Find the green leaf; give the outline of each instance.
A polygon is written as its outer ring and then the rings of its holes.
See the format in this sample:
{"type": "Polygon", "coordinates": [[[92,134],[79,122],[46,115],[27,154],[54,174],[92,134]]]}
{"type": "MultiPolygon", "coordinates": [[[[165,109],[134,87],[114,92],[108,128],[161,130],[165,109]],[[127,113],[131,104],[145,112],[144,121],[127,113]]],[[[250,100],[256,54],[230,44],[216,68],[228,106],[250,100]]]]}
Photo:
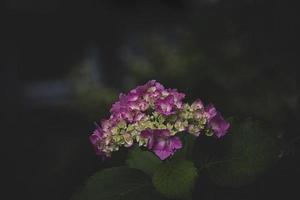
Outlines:
{"type": "Polygon", "coordinates": [[[151,183],[151,180],[149,180],[148,176],[139,170],[133,169],[126,167],[116,167],[114,168],[106,169],[96,173],[91,177],[88,180],[85,186],[81,192],[73,196],[71,200],[136,200],[143,200],[162,199],[162,197],[156,192],[151,183]]]}
{"type": "Polygon", "coordinates": [[[225,144],[227,151],[223,156],[212,162],[206,164],[211,179],[219,186],[236,187],[244,186],[253,182],[270,168],[278,158],[278,144],[275,136],[265,131],[260,127],[258,123],[251,120],[246,120],[246,121],[234,124],[232,122],[232,127],[229,134],[224,137],[228,137],[225,144]]]}
{"type": "Polygon", "coordinates": [[[150,176],[154,173],[155,170],[162,162],[159,158],[152,153],[153,152],[145,151],[141,150],[140,147],[137,147],[135,148],[129,152],[128,158],[126,162],[129,167],[133,168],[138,169],[144,172],[150,176]]]}
{"type": "Polygon", "coordinates": [[[155,187],[160,193],[169,198],[180,199],[186,198],[186,199],[191,197],[191,192],[196,182],[198,176],[197,171],[193,163],[193,162],[185,160],[180,160],[172,160],[168,162],[164,162],[155,172],[153,176],[152,181],[155,187]]]}

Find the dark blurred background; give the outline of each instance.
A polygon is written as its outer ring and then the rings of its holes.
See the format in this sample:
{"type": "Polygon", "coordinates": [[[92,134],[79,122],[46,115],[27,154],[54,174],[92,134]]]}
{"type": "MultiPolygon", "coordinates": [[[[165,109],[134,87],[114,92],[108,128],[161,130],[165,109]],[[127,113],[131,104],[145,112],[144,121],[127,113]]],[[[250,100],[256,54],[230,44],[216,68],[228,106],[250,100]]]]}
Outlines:
{"type": "Polygon", "coordinates": [[[203,194],[199,190],[199,199],[227,199],[290,198],[298,194],[300,173],[298,139],[299,107],[298,68],[299,12],[295,1],[271,0],[102,0],[5,0],[0,3],[1,94],[2,132],[3,151],[4,181],[10,198],[67,200],[86,178],[100,168],[121,165],[124,161],[124,155],[120,153],[110,160],[103,162],[95,156],[87,137],[94,127],[93,122],[107,116],[109,107],[117,98],[119,93],[154,78],[168,87],[177,88],[186,93],[189,101],[199,97],[206,103],[213,102],[225,116],[252,117],[258,120],[272,131],[269,132],[281,140],[282,146],[280,160],[256,182],[240,188],[221,188],[209,183],[203,188],[207,191],[213,191],[214,195],[203,194]]]}

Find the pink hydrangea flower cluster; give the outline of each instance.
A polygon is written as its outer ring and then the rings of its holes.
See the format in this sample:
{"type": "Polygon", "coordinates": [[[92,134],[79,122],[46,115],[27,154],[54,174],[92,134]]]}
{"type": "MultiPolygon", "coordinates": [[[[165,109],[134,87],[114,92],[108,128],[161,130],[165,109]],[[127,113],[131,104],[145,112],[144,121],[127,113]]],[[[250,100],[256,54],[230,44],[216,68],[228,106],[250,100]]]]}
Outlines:
{"type": "Polygon", "coordinates": [[[211,103],[205,107],[200,99],[194,101],[191,105],[183,102],[185,94],[179,92],[175,89],[167,89],[155,80],[151,80],[144,85],[138,87],[132,90],[127,95],[120,94],[119,100],[113,104],[110,111],[111,115],[108,119],[103,120],[90,136],[90,140],[94,147],[96,154],[110,157],[113,151],[118,151],[121,146],[129,147],[136,143],[140,146],[146,147],[157,155],[162,161],[175,153],[178,149],[182,148],[182,143],[177,134],[183,132],[197,136],[203,134],[219,138],[225,135],[229,128],[230,124],[224,120],[221,115],[211,103]]]}

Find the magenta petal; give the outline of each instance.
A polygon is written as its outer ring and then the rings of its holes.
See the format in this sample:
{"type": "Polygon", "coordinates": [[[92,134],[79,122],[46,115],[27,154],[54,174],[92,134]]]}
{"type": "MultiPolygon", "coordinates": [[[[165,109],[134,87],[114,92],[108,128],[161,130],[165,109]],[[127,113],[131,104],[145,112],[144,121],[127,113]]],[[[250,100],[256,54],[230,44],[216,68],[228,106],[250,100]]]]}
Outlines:
{"type": "Polygon", "coordinates": [[[153,152],[162,160],[164,160],[175,153],[177,149],[183,148],[182,147],[182,143],[179,137],[174,137],[170,138],[167,138],[165,143],[161,142],[155,146],[154,147],[153,152]]]}
{"type": "Polygon", "coordinates": [[[164,90],[164,86],[158,82],[155,81],[155,85],[156,89],[160,91],[164,90]]]}
{"type": "Polygon", "coordinates": [[[172,151],[162,150],[153,150],[154,153],[162,160],[164,160],[173,154],[173,152],[172,151]]]}
{"type": "Polygon", "coordinates": [[[205,108],[204,107],[205,113],[207,117],[208,121],[209,121],[217,114],[217,110],[216,109],[212,104],[208,104],[205,108]]]}
{"type": "Polygon", "coordinates": [[[155,105],[156,109],[156,111],[157,111],[162,114],[165,115],[169,115],[174,114],[173,107],[175,106],[174,103],[174,97],[171,95],[168,96],[164,99],[159,99],[157,100],[155,105]]]}
{"type": "Polygon", "coordinates": [[[147,146],[148,149],[153,151],[162,161],[171,155],[178,149],[182,148],[182,144],[179,138],[179,137],[170,136],[170,134],[169,130],[163,129],[158,129],[154,130],[149,129],[142,131],[140,136],[143,138],[147,138],[148,139],[147,146]]]}
{"type": "Polygon", "coordinates": [[[133,110],[139,110],[140,106],[139,107],[139,102],[134,101],[132,102],[128,102],[128,104],[127,104],[130,109],[133,110]]]}
{"type": "Polygon", "coordinates": [[[89,136],[89,139],[92,144],[95,145],[100,138],[99,137],[99,136],[93,134],[89,136]]]}
{"type": "Polygon", "coordinates": [[[143,130],[140,135],[141,137],[146,138],[153,137],[153,131],[149,129],[145,129],[147,130],[143,130]]]}
{"type": "Polygon", "coordinates": [[[103,134],[103,133],[100,129],[96,129],[96,131],[95,129],[92,135],[91,134],[89,138],[91,143],[94,145],[102,138],[103,134]]]}
{"type": "Polygon", "coordinates": [[[105,132],[109,130],[109,128],[113,127],[112,126],[112,121],[110,120],[102,120],[101,123],[101,127],[105,132]]]}
{"type": "Polygon", "coordinates": [[[179,137],[172,137],[170,140],[170,145],[172,148],[173,149],[181,149],[182,147],[182,143],[179,137]]]}
{"type": "Polygon", "coordinates": [[[214,132],[217,137],[219,138],[223,136],[227,133],[230,126],[230,124],[226,121],[224,119],[219,112],[218,114],[217,112],[217,115],[213,117],[209,123],[209,125],[214,132]]]}
{"type": "Polygon", "coordinates": [[[156,136],[165,137],[170,136],[170,131],[166,129],[163,129],[159,130],[155,130],[155,134],[156,136]]]}
{"type": "Polygon", "coordinates": [[[164,86],[159,83],[155,80],[151,80],[147,82],[146,85],[148,88],[153,87],[157,88],[155,89],[162,91],[160,90],[164,90],[164,86]]]}
{"type": "Polygon", "coordinates": [[[149,129],[145,129],[147,130],[142,131],[140,135],[140,137],[147,139],[148,139],[147,146],[148,149],[152,149],[154,144],[154,138],[155,140],[153,133],[153,131],[149,129]]]}
{"type": "Polygon", "coordinates": [[[144,113],[137,113],[136,115],[135,113],[134,122],[137,122],[141,120],[145,115],[144,113]]]}
{"type": "Polygon", "coordinates": [[[195,100],[191,106],[193,108],[197,110],[202,109],[204,107],[202,101],[200,99],[196,99],[198,100],[195,100]]]}
{"type": "Polygon", "coordinates": [[[139,96],[139,94],[135,93],[129,93],[127,96],[127,100],[130,101],[134,101],[138,100],[139,96]]]}
{"type": "Polygon", "coordinates": [[[149,105],[146,101],[139,101],[138,106],[139,106],[139,110],[144,111],[148,109],[149,105]]]}
{"type": "Polygon", "coordinates": [[[165,149],[167,144],[167,140],[165,138],[159,137],[161,138],[157,138],[155,144],[154,149],[157,150],[164,150],[165,149]]]}
{"type": "Polygon", "coordinates": [[[103,151],[99,148],[98,144],[100,143],[103,138],[103,133],[101,129],[97,128],[98,129],[94,130],[93,134],[89,136],[89,139],[93,146],[94,152],[95,150],[96,155],[104,155],[103,151]]]}

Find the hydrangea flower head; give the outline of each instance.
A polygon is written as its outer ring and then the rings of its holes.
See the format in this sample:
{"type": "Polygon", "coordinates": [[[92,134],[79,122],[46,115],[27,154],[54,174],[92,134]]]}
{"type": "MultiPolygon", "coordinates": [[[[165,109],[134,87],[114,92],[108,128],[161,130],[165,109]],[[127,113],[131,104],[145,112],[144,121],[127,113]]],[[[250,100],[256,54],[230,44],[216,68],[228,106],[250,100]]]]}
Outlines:
{"type": "Polygon", "coordinates": [[[177,91],[176,89],[167,89],[155,80],[151,80],[144,84],[133,89],[126,94],[120,94],[118,101],[113,104],[110,110],[110,118],[101,121],[101,125],[96,128],[90,136],[90,140],[95,150],[96,154],[108,157],[115,151],[118,151],[120,147],[130,147],[135,143],[142,147],[144,147],[156,154],[162,161],[173,155],[178,149],[182,148],[182,143],[177,134],[183,132],[197,136],[205,132],[209,132],[216,137],[219,138],[223,136],[227,133],[230,126],[212,104],[205,106],[199,98],[190,105],[183,102],[185,94],[177,91]]]}

